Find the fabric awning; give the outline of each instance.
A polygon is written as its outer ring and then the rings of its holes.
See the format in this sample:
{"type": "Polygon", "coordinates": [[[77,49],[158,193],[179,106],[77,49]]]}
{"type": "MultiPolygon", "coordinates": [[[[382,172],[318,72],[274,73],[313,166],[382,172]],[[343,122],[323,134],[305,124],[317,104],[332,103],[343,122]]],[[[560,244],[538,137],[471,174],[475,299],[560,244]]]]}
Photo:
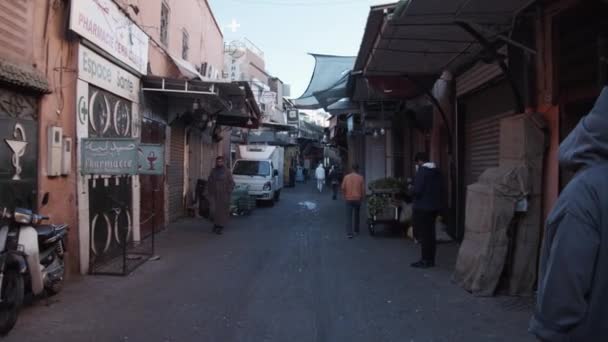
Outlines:
{"type": "Polygon", "coordinates": [[[170,56],[174,63],[177,67],[181,74],[185,77],[189,79],[198,79],[203,80],[203,76],[201,75],[193,64],[189,62],[174,56],[170,56]]]}
{"type": "Polygon", "coordinates": [[[443,71],[457,71],[478,57],[483,48],[481,44],[463,25],[470,27],[490,41],[498,39],[512,27],[514,16],[534,2],[530,0],[403,0],[396,4],[372,7],[358,57],[354,69],[363,71],[365,76],[371,78],[375,77],[382,83],[397,82],[389,80],[390,77],[405,79],[411,89],[412,97],[420,95],[420,90],[416,95],[415,89],[432,85],[429,79],[438,78],[443,71]]]}
{"type": "Polygon", "coordinates": [[[195,79],[190,80],[166,78],[155,76],[145,76],[142,80],[144,93],[159,93],[169,97],[184,99],[200,100],[198,103],[203,111],[216,116],[216,120],[218,124],[226,126],[254,128],[258,128],[261,115],[249,84],[246,82],[230,82],[216,81],[212,82],[195,79]]]}
{"type": "Polygon", "coordinates": [[[300,109],[316,109],[325,108],[342,98],[347,96],[346,86],[356,57],[310,54],[315,58],[316,64],[309,84],[305,92],[299,98],[294,100],[295,106],[300,109]]]}
{"type": "Polygon", "coordinates": [[[360,107],[358,103],[350,100],[349,98],[343,98],[326,108],[327,111],[333,116],[336,116],[341,114],[345,114],[356,113],[360,112],[360,107]]]}

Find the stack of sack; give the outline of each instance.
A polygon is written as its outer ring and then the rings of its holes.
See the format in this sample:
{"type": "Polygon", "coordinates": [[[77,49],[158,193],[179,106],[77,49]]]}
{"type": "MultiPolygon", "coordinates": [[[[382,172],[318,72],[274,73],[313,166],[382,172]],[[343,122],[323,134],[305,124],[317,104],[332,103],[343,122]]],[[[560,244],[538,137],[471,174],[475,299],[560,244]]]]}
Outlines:
{"type": "Polygon", "coordinates": [[[486,170],[480,177],[477,183],[470,185],[467,190],[465,226],[465,235],[460,248],[453,280],[465,289],[478,296],[493,296],[499,287],[511,295],[532,295],[536,276],[536,266],[542,228],[541,215],[542,166],[546,143],[544,130],[545,124],[539,114],[524,114],[502,119],[500,130],[500,160],[499,167],[486,170]]]}

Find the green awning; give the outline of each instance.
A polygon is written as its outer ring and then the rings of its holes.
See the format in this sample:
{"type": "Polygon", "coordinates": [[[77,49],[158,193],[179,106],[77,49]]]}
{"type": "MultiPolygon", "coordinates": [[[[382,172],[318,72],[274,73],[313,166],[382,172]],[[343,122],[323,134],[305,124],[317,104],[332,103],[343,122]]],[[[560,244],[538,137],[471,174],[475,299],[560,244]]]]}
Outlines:
{"type": "Polygon", "coordinates": [[[310,54],[315,58],[316,62],[314,70],[309,84],[306,91],[299,98],[294,100],[295,106],[300,109],[316,109],[325,108],[330,105],[347,96],[346,88],[350,74],[353,68],[356,57],[336,56],[330,55],[310,54]]]}

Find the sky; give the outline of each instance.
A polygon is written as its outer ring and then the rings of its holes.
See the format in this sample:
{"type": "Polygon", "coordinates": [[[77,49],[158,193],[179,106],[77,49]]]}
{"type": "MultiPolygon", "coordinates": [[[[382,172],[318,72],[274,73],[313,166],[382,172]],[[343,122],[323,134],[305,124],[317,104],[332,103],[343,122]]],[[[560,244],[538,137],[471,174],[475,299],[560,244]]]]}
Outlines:
{"type": "Polygon", "coordinates": [[[224,41],[228,43],[236,39],[247,38],[264,52],[266,68],[269,73],[279,78],[285,83],[291,85],[291,97],[297,98],[304,92],[310,80],[314,66],[314,58],[308,53],[328,54],[346,56],[357,56],[370,7],[379,4],[390,3],[392,0],[208,0],[224,35],[224,41]],[[234,33],[230,26],[234,20],[240,25],[234,33]]]}

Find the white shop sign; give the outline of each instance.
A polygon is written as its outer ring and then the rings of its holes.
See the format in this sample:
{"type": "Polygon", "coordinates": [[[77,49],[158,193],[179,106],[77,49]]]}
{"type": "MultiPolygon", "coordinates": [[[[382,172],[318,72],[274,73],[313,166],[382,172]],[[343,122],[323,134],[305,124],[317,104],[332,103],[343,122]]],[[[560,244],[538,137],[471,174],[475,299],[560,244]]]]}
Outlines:
{"type": "Polygon", "coordinates": [[[71,4],[70,21],[69,28],[119,60],[143,75],[147,74],[148,54],[148,43],[149,37],[130,19],[124,14],[112,0],[72,0],[71,4]]]}
{"type": "Polygon", "coordinates": [[[132,74],[121,68],[81,44],[79,47],[79,64],[78,77],[82,80],[92,84],[117,95],[137,103],[139,102],[140,79],[132,74]]]}

